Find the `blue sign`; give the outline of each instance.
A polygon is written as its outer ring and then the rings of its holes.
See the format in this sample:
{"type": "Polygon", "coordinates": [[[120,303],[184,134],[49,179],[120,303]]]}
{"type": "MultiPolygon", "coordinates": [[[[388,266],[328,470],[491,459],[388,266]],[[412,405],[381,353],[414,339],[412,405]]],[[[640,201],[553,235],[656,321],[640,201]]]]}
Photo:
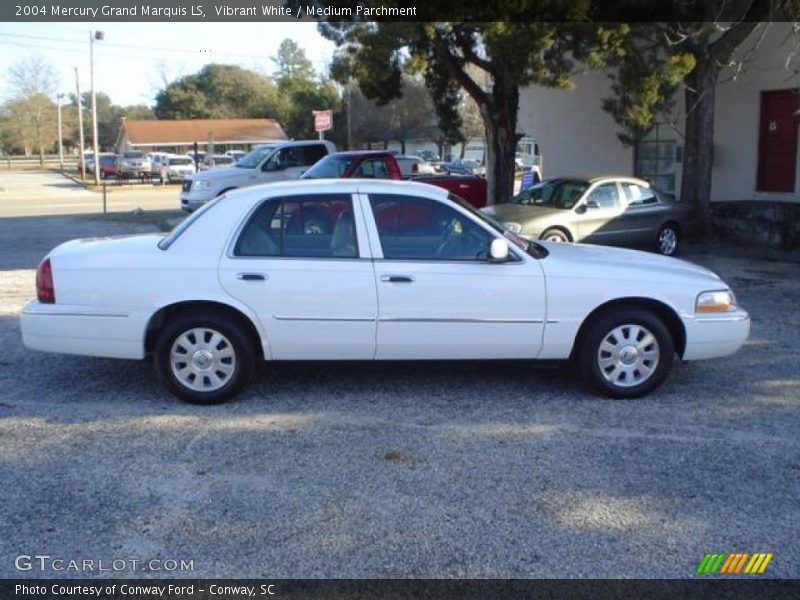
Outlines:
{"type": "Polygon", "coordinates": [[[531,167],[526,167],[522,175],[520,191],[524,191],[533,187],[534,181],[534,173],[531,167]]]}

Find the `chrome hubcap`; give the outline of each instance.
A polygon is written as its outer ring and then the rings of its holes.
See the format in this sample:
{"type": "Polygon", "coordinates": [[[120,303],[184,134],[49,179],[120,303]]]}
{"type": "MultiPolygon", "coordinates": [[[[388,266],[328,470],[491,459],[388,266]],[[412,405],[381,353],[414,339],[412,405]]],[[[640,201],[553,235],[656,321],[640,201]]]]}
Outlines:
{"type": "Polygon", "coordinates": [[[672,228],[667,228],[660,233],[659,240],[659,251],[663,254],[669,255],[674,253],[677,246],[677,233],[672,228]]]}
{"type": "Polygon", "coordinates": [[[172,346],[170,353],[170,360],[172,372],[180,384],[192,390],[210,392],[222,388],[233,376],[236,366],[236,356],[233,346],[223,334],[211,328],[193,328],[178,336],[172,346]]]}
{"type": "Polygon", "coordinates": [[[658,365],[660,354],[660,348],[656,337],[646,328],[640,325],[632,324],[627,324],[615,328],[605,336],[599,347],[597,355],[598,365],[603,376],[606,380],[616,386],[623,387],[631,387],[641,384],[651,377],[658,365]]]}
{"type": "Polygon", "coordinates": [[[558,234],[552,233],[545,238],[545,241],[562,243],[566,241],[563,236],[558,234]]]}

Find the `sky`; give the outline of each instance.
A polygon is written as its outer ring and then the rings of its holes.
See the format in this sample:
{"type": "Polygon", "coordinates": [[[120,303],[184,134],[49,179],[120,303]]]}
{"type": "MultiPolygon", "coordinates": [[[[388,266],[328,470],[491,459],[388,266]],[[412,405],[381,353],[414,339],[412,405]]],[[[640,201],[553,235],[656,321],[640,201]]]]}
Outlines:
{"type": "Polygon", "coordinates": [[[94,70],[96,91],[106,92],[116,105],[153,104],[155,95],[164,83],[198,71],[203,65],[213,62],[237,65],[265,73],[273,71],[272,57],[283,39],[292,38],[302,47],[318,72],[327,70],[335,46],[319,34],[314,22],[209,23],[0,23],[0,98],[8,98],[8,69],[17,62],[32,56],[39,56],[53,66],[59,78],[60,93],[75,93],[74,67],[78,68],[82,93],[90,88],[89,31],[97,29],[105,32],[105,40],[94,43],[94,70]]]}

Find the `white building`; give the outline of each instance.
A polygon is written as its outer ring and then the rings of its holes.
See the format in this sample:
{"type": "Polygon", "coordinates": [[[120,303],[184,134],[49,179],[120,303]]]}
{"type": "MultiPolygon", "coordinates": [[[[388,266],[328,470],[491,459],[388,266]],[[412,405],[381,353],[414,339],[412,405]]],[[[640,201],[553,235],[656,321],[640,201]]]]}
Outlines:
{"type": "MultiPolygon", "coordinates": [[[[746,57],[744,69],[735,79],[731,70],[723,71],[716,93],[715,130],[712,200],[798,200],[798,106],[798,88],[800,84],[800,63],[790,59],[800,40],[792,31],[790,22],[761,25],[738,50],[739,57],[746,57]]],[[[518,129],[534,137],[541,147],[543,168],[547,176],[610,173],[640,176],[669,191],[680,191],[684,104],[682,90],[678,90],[674,110],[668,121],[657,125],[645,140],[633,147],[625,147],[616,136],[621,129],[601,107],[602,98],[611,97],[610,81],[605,73],[591,72],[576,79],[577,89],[564,91],[532,86],[521,91],[518,129]]]]}

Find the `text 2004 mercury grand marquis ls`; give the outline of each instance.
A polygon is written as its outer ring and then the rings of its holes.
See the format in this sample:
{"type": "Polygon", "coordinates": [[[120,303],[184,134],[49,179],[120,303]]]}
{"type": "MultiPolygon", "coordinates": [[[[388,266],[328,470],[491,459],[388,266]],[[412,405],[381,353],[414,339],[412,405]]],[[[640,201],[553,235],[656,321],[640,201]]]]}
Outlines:
{"type": "Polygon", "coordinates": [[[484,359],[574,359],[586,379],[603,394],[618,398],[640,397],[657,387],[669,373],[675,353],[687,361],[733,354],[748,336],[750,320],[726,284],[712,272],[690,263],[636,251],[583,245],[536,243],[518,238],[442,189],[417,183],[354,180],[314,181],[264,185],[228,193],[197,211],[169,234],[76,240],[58,246],[42,261],[37,274],[38,299],[23,308],[22,339],[30,349],[136,360],[152,355],[163,385],[186,402],[213,403],[230,399],[249,382],[259,360],[484,359]]]}

